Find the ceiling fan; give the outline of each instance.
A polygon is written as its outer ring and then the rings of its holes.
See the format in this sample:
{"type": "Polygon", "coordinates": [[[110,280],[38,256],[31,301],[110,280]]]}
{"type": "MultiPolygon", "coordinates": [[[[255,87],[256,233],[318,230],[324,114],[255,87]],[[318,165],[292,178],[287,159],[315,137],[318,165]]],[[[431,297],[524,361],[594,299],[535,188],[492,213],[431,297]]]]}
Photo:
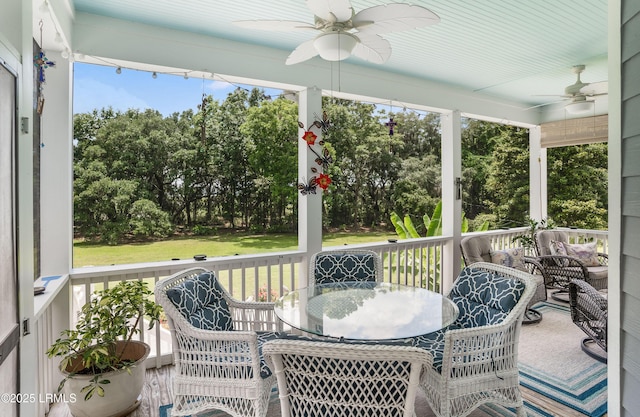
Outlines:
{"type": "Polygon", "coordinates": [[[317,56],[329,61],[340,61],[352,55],[370,62],[381,64],[387,61],[391,54],[391,46],[388,40],[382,38],[379,34],[408,30],[438,23],[440,19],[437,15],[424,7],[400,3],[395,3],[371,7],[356,13],[349,0],[306,0],[306,5],[314,15],[314,23],[278,20],[251,20],[235,21],[234,24],[245,28],[278,31],[299,31],[320,32],[316,37],[301,44],[290,54],[286,61],[287,65],[297,64],[317,56]]]}
{"type": "MultiPolygon", "coordinates": [[[[593,110],[594,102],[594,97],[607,94],[608,85],[607,81],[603,81],[594,83],[586,83],[581,81],[581,73],[585,71],[586,65],[573,65],[572,70],[577,78],[575,83],[565,87],[564,94],[559,96],[563,98],[562,102],[568,100],[570,101],[565,105],[565,109],[568,113],[575,114],[585,113],[593,110]]],[[[551,103],[546,103],[535,107],[543,106],[551,103]]]]}

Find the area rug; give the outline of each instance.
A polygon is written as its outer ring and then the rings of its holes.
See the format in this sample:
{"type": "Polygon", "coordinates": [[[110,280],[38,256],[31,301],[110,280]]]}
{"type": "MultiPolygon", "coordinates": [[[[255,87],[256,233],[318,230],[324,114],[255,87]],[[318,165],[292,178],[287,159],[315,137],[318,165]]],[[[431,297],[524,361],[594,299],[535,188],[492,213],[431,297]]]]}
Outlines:
{"type": "MultiPolygon", "coordinates": [[[[568,306],[544,302],[536,305],[536,309],[543,313],[543,318],[540,323],[522,326],[519,345],[519,364],[521,385],[568,407],[576,410],[590,417],[601,417],[607,413],[607,366],[587,356],[580,348],[580,342],[585,336],[583,332],[571,322],[568,306]]],[[[515,411],[498,405],[489,404],[483,406],[471,413],[468,417],[515,417],[515,411]]],[[[434,417],[423,395],[419,392],[416,402],[416,415],[423,417],[434,417]]],[[[528,417],[554,417],[551,412],[524,401],[528,417]]],[[[267,417],[280,417],[280,405],[275,389],[272,395],[267,417]]],[[[171,417],[171,404],[160,406],[160,417],[171,417]]],[[[228,414],[218,411],[201,414],[197,417],[224,417],[228,414]]]]}
{"type": "Polygon", "coordinates": [[[591,417],[600,417],[607,413],[607,366],[586,355],[581,349],[581,340],[586,336],[571,320],[568,306],[553,303],[543,302],[534,307],[544,315],[542,321],[537,324],[523,326],[520,337],[519,352],[520,385],[530,389],[591,417]]]}

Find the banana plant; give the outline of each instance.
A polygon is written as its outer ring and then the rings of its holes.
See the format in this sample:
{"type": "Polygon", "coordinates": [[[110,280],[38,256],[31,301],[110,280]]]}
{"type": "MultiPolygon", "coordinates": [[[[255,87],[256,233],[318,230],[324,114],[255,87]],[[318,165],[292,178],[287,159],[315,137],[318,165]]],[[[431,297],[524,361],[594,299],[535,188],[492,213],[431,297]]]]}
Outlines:
{"type": "MultiPolygon", "coordinates": [[[[402,239],[417,238],[421,237],[417,231],[410,216],[405,214],[402,219],[396,212],[392,212],[390,218],[391,221],[395,228],[397,235],[402,239]]],[[[436,206],[431,217],[427,214],[422,217],[426,232],[426,237],[438,236],[442,236],[442,220],[441,216],[442,212],[442,202],[440,201],[436,206]]],[[[469,222],[464,213],[462,215],[461,232],[465,233],[469,231],[469,222]]],[[[489,221],[484,221],[477,231],[487,231],[489,228],[489,221]]]]}
{"type": "MultiPolygon", "coordinates": [[[[441,254],[438,248],[429,249],[425,248],[425,252],[421,254],[419,267],[422,268],[422,265],[432,265],[432,271],[424,271],[429,280],[427,284],[428,288],[439,289],[440,283],[439,277],[434,276],[435,271],[439,270],[441,254]]],[[[392,223],[399,238],[404,239],[418,238],[421,237],[416,229],[410,216],[405,214],[402,218],[395,212],[392,212],[390,218],[392,223]]],[[[427,214],[423,215],[422,219],[426,230],[426,237],[438,236],[442,236],[442,202],[440,201],[436,206],[431,217],[427,214]]],[[[467,217],[462,213],[461,232],[466,233],[469,228],[469,223],[467,217]]],[[[489,222],[485,220],[477,231],[486,231],[489,227],[489,222]]],[[[399,265],[404,265],[404,262],[400,262],[399,265]]]]}

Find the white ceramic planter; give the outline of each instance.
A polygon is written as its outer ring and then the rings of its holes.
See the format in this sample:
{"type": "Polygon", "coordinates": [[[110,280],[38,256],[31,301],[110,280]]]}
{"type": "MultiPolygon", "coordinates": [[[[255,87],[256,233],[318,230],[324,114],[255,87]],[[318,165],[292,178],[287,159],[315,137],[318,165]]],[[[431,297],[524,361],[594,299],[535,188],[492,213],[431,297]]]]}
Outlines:
{"type": "MultiPolygon", "coordinates": [[[[74,417],[115,417],[127,415],[139,405],[138,399],[144,385],[146,368],[144,362],[150,351],[149,346],[143,342],[133,341],[128,345],[123,357],[135,361],[135,365],[131,370],[131,375],[125,370],[107,373],[103,375],[103,379],[108,379],[111,383],[102,385],[105,391],[104,397],[95,394],[88,401],[84,401],[84,394],[79,391],[88,384],[93,375],[77,375],[67,381],[64,386],[64,391],[70,411],[74,417]],[[72,397],[75,401],[69,401],[72,397]]],[[[69,373],[64,370],[60,370],[66,375],[69,373]]]]}

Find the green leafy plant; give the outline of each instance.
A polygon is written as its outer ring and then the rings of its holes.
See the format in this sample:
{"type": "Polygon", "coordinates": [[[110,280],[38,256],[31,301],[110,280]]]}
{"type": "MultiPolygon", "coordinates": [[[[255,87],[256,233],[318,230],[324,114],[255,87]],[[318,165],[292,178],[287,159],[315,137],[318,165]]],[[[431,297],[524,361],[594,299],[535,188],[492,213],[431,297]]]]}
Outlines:
{"type": "MultiPolygon", "coordinates": [[[[424,275],[429,280],[425,285],[435,290],[439,290],[440,282],[437,272],[439,269],[441,254],[439,248],[426,248],[421,250],[422,253],[418,259],[419,265],[407,265],[413,269],[418,268],[422,270],[430,266],[431,270],[423,270],[424,275]]],[[[402,239],[417,238],[421,237],[414,224],[410,216],[405,214],[402,219],[397,213],[391,212],[391,221],[395,228],[397,235],[402,239]]],[[[438,236],[442,236],[442,202],[440,201],[436,206],[431,216],[425,214],[422,218],[426,232],[426,237],[438,236]]],[[[469,231],[469,222],[463,212],[460,232],[465,233],[469,231]]],[[[477,231],[486,231],[489,227],[489,222],[485,220],[477,231]]],[[[405,265],[405,262],[400,262],[399,265],[405,265]]]]}
{"type": "MultiPolygon", "coordinates": [[[[397,234],[401,239],[416,238],[421,237],[414,224],[410,216],[405,214],[402,219],[397,213],[393,212],[391,214],[391,221],[395,228],[397,234]]],[[[426,214],[422,217],[426,232],[425,237],[439,236],[442,235],[442,202],[440,201],[436,206],[431,217],[426,214]]],[[[469,222],[463,212],[462,217],[461,232],[465,233],[469,231],[469,222]]],[[[485,220],[477,231],[486,231],[489,227],[489,222],[485,220]]]]}
{"type": "Polygon", "coordinates": [[[535,243],[535,234],[538,230],[551,229],[555,228],[555,224],[552,220],[547,218],[543,219],[539,222],[532,218],[528,218],[528,228],[526,233],[516,236],[512,240],[513,242],[517,242],[525,248],[530,251],[534,249],[535,243]]]}
{"type": "Polygon", "coordinates": [[[77,375],[93,375],[88,385],[83,387],[84,399],[88,400],[95,394],[104,396],[104,385],[109,384],[109,380],[104,378],[103,374],[116,370],[126,370],[130,372],[133,362],[122,358],[122,349],[116,349],[117,341],[124,341],[125,345],[132,341],[132,337],[140,331],[140,323],[144,318],[150,322],[149,329],[153,328],[161,313],[161,307],[152,301],[152,293],[143,281],[124,281],[111,288],[94,292],[90,300],[82,308],[75,329],[65,330],[46,352],[49,357],[62,357],[60,368],[64,370],[73,369],[61,382],[57,389],[61,390],[67,380],[77,375]],[[77,362],[81,362],[81,366],[72,366],[77,362]]]}

